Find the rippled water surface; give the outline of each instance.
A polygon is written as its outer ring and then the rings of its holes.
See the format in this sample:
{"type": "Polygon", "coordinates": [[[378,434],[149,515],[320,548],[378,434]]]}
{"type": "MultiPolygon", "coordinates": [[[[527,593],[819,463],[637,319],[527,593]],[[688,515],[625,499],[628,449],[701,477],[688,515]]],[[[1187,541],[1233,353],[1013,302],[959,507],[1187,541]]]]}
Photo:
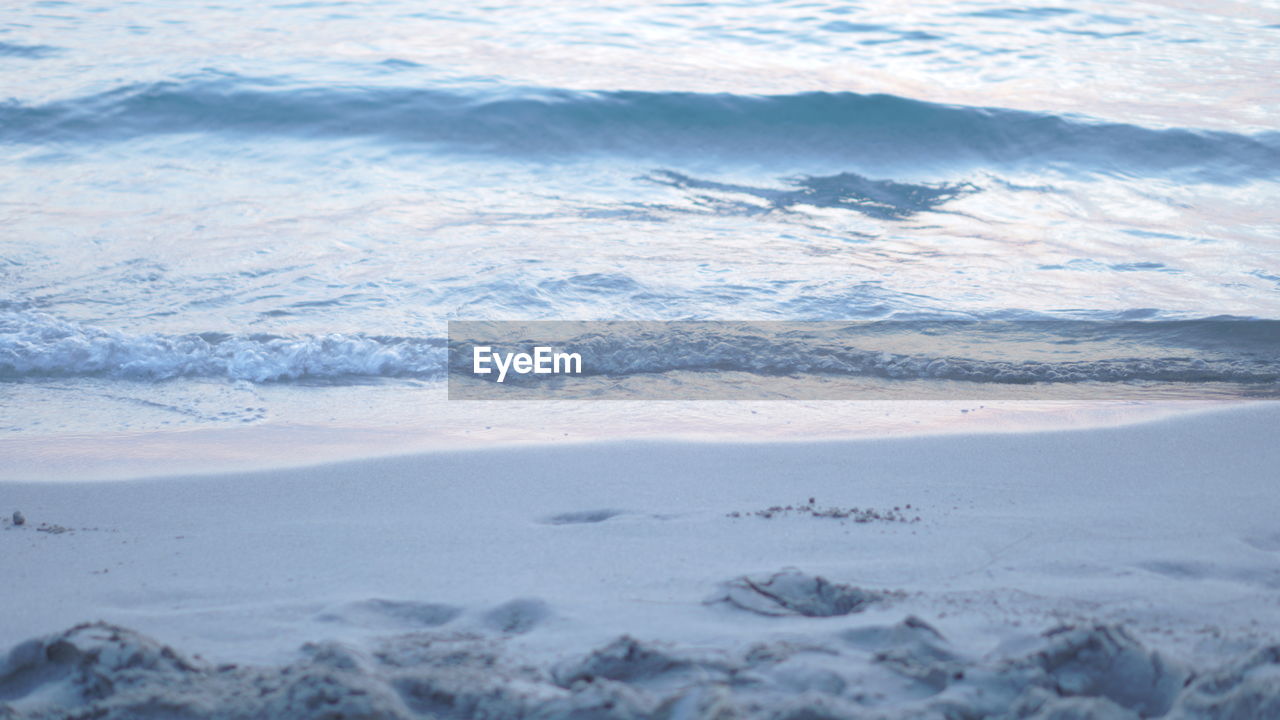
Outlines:
{"type": "Polygon", "coordinates": [[[1155,320],[1280,318],[1280,4],[1273,2],[1100,2],[1008,4],[986,2],[558,4],[46,2],[8,5],[0,14],[0,426],[14,434],[341,418],[356,406],[440,399],[441,342],[448,319],[874,320],[921,317],[1155,320]]]}

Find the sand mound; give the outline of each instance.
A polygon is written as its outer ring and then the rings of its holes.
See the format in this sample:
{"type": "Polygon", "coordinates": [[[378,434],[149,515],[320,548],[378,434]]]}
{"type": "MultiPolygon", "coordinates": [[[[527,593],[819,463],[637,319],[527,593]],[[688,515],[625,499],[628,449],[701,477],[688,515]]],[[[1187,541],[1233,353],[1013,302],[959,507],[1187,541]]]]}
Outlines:
{"type": "Polygon", "coordinates": [[[1167,712],[1190,675],[1186,669],[1156,653],[1145,649],[1120,626],[1096,626],[1091,628],[1060,628],[1046,633],[1047,645],[1029,659],[1031,665],[1045,674],[1057,694],[1064,696],[1085,696],[1106,698],[1143,716],[1159,716],[1167,712]]]}
{"type": "Polygon", "coordinates": [[[180,718],[236,718],[259,717],[300,718],[411,718],[400,698],[382,682],[353,666],[343,667],[330,656],[281,669],[241,668],[232,665],[214,667],[188,660],[172,650],[130,630],[103,623],[79,625],[63,633],[23,643],[12,650],[0,674],[0,708],[14,718],[94,717],[108,720],[147,717],[180,718]]]}
{"type": "Polygon", "coordinates": [[[15,646],[0,668],[0,717],[16,719],[91,717],[103,720],[150,717],[226,720],[246,718],[565,718],[668,719],[689,717],[770,719],[976,717],[1049,720],[1166,717],[1173,720],[1280,717],[1280,648],[1268,648],[1198,675],[1143,645],[1118,625],[1063,627],[1045,633],[1034,647],[1015,656],[972,659],[952,647],[941,633],[916,617],[895,624],[855,628],[807,640],[770,641],[736,649],[694,648],[648,643],[626,635],[600,648],[546,668],[520,663],[507,656],[505,639],[460,633],[416,633],[387,637],[367,653],[336,643],[307,644],[296,661],[283,667],[216,666],[185,658],[174,650],[127,629],[101,623],[83,625],[15,646]]]}
{"type": "Polygon", "coordinates": [[[563,687],[571,688],[579,684],[605,680],[647,685],[678,684],[680,680],[695,676],[702,682],[726,682],[731,668],[725,660],[712,657],[699,657],[686,651],[680,651],[657,645],[647,644],[629,636],[623,636],[610,644],[592,652],[585,657],[562,665],[553,674],[554,681],[563,687]]]}
{"type": "Polygon", "coordinates": [[[1201,676],[1183,692],[1177,710],[1170,715],[1177,718],[1220,718],[1227,720],[1254,718],[1280,718],[1280,647],[1272,646],[1258,651],[1240,661],[1201,676]]]}

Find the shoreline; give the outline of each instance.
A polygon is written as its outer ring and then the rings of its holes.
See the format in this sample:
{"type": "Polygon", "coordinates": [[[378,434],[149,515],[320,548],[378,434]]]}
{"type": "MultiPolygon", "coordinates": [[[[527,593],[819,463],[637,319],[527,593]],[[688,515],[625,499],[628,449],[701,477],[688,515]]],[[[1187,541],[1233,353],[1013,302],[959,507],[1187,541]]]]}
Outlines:
{"type": "Polygon", "coordinates": [[[708,444],[838,442],[953,435],[1072,431],[1119,427],[1169,418],[1279,404],[1275,401],[1182,401],[1172,402],[944,402],[928,401],[777,403],[772,402],[628,403],[538,403],[531,420],[513,415],[525,404],[501,403],[502,414],[492,402],[447,403],[431,407],[433,421],[396,415],[383,422],[308,424],[298,418],[239,426],[127,431],[18,434],[0,438],[0,482],[123,481],[197,473],[212,474],[299,469],[322,464],[457,451],[568,446],[624,442],[695,442],[708,444]]]}

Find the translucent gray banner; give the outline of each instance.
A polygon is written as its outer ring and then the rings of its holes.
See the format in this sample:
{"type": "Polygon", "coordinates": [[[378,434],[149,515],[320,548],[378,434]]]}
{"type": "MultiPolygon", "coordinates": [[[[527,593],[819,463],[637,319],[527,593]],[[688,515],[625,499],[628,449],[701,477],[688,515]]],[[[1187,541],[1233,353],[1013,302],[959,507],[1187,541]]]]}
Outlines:
{"type": "Polygon", "coordinates": [[[1051,320],[995,321],[929,320],[860,322],[450,321],[448,385],[450,400],[996,400],[1280,398],[1280,321],[1232,318],[1170,321],[1109,321],[1051,320]]]}

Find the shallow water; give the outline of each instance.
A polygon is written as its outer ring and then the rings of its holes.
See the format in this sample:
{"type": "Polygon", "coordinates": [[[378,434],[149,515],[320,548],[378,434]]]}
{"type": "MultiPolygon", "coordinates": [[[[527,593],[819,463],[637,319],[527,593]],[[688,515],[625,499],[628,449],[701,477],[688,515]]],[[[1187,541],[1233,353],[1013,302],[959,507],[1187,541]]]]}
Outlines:
{"type": "Polygon", "coordinates": [[[286,422],[368,423],[381,414],[426,427],[443,422],[443,337],[449,319],[878,320],[922,317],[1131,321],[1280,318],[1280,85],[1280,3],[1157,3],[728,3],[493,5],[313,2],[273,4],[38,2],[12,6],[0,18],[0,227],[0,426],[9,436],[286,422]]]}

